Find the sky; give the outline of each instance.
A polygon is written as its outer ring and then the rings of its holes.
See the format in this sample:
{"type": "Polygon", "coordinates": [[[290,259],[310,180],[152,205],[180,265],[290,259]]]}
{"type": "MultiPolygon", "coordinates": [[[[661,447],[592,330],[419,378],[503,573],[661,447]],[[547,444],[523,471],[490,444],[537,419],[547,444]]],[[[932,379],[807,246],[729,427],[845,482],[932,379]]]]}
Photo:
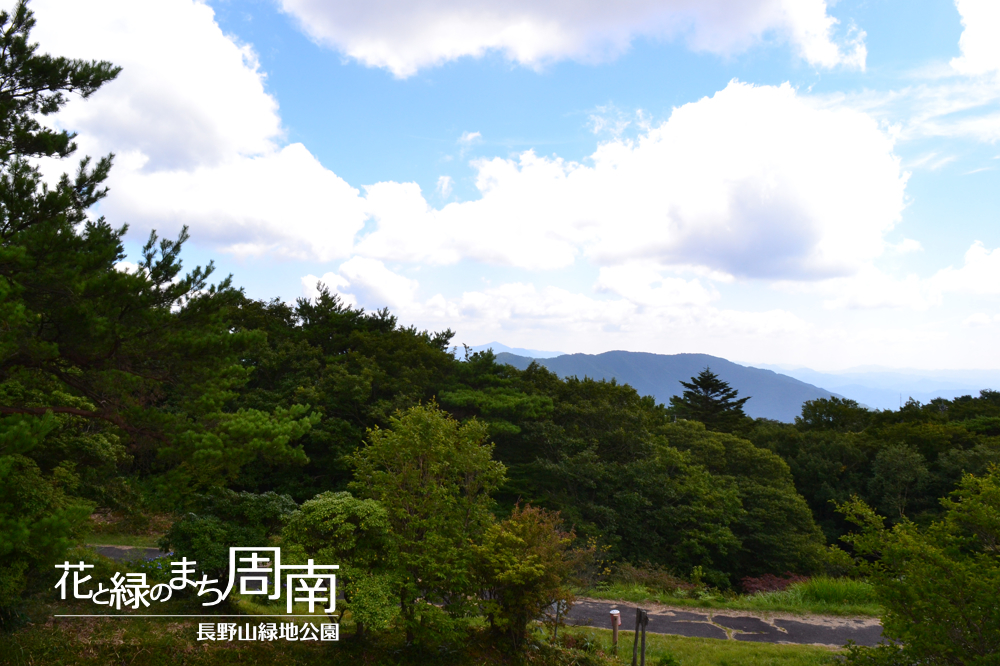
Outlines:
{"type": "MultiPolygon", "coordinates": [[[[116,154],[109,195],[93,212],[124,225],[130,261],[152,231],[172,238],[187,224],[186,266],[213,262],[252,298],[312,298],[321,282],[355,307],[390,309],[404,326],[455,331],[454,344],[499,341],[513,347],[591,353],[620,349],[660,353],[704,352],[739,362],[809,367],[827,371],[870,365],[918,368],[1000,368],[1000,4],[994,0],[574,0],[368,0],[32,0],[40,48],[56,55],[109,60],[124,67],[120,76],[87,100],[74,99],[49,122],[78,133],[79,155],[116,154]]],[[[76,168],[48,162],[46,174],[76,168]]]]}

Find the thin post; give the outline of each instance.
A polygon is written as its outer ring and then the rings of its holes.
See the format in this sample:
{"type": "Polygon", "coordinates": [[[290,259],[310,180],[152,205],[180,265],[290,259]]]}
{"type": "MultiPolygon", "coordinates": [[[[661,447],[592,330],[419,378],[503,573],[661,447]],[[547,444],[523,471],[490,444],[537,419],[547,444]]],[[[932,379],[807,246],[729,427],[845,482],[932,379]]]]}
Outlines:
{"type": "Polygon", "coordinates": [[[641,615],[642,611],[638,608],[636,608],[636,618],[633,637],[633,653],[631,666],[637,666],[638,656],[639,632],[640,631],[641,615]]]}
{"type": "Polygon", "coordinates": [[[642,612],[642,626],[641,647],[640,666],[645,666],[646,638],[646,627],[648,623],[648,617],[647,613],[644,609],[642,612]]]}

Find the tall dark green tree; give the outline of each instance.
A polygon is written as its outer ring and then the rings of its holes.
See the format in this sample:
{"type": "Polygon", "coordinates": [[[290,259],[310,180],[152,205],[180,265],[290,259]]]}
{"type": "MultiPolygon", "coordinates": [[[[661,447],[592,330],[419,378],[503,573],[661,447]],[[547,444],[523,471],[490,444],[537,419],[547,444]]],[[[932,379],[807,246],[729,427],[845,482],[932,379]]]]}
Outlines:
{"type": "Polygon", "coordinates": [[[751,397],[738,398],[738,391],[717,376],[707,367],[698,376],[692,377],[690,382],[680,382],[685,389],[681,397],[672,396],[670,400],[671,410],[680,418],[702,422],[708,430],[732,433],[745,429],[749,419],[743,410],[743,406],[751,397]]]}
{"type": "Polygon", "coordinates": [[[75,174],[47,184],[31,158],[71,156],[76,148],[73,133],[44,128],[38,118],[55,112],[74,95],[87,97],[120,72],[112,63],[69,59],[41,54],[29,38],[35,19],[23,0],[9,12],[0,12],[0,537],[0,607],[11,605],[36,573],[43,571],[76,539],[92,505],[79,495],[96,460],[106,468],[128,463],[136,472],[167,471],[171,488],[218,485],[237,475],[241,467],[259,457],[304,461],[305,457],[294,444],[313,423],[302,405],[270,410],[231,410],[226,405],[251,372],[240,364],[240,357],[261,335],[231,332],[226,315],[239,295],[226,280],[215,286],[208,283],[212,265],[183,274],[180,253],[187,231],[174,241],[149,237],[135,271],[118,270],[126,229],[91,216],[88,209],[107,194],[103,184],[113,163],[110,154],[95,163],[83,158],[75,174]]]}

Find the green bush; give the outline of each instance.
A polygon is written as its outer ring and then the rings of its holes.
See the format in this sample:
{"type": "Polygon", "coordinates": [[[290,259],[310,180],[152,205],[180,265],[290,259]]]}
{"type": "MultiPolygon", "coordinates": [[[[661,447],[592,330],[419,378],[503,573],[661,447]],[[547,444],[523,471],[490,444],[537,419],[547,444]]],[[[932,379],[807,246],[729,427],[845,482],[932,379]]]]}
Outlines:
{"type": "Polygon", "coordinates": [[[890,529],[885,528],[884,519],[858,499],[841,507],[850,520],[862,528],[860,532],[846,537],[858,553],[873,559],[862,567],[869,576],[878,599],[885,610],[882,619],[884,636],[904,647],[900,651],[887,646],[876,650],[859,648],[849,653],[848,663],[856,665],[889,663],[952,664],[983,666],[1000,664],[1000,604],[997,600],[1000,587],[1000,469],[995,467],[982,477],[967,475],[950,497],[943,500],[944,518],[922,529],[905,518],[890,529]]]}
{"type": "Polygon", "coordinates": [[[0,609],[9,609],[17,605],[33,577],[56,562],[81,534],[92,509],[91,505],[66,495],[64,487],[72,484],[73,477],[70,471],[60,468],[63,474],[43,475],[34,461],[22,455],[0,456],[0,609]]]}
{"type": "Polygon", "coordinates": [[[588,555],[588,551],[572,551],[570,547],[575,535],[561,530],[559,515],[534,507],[517,506],[508,519],[488,527],[480,542],[471,546],[475,559],[475,570],[481,586],[481,604],[493,631],[507,639],[514,650],[523,649],[531,624],[545,616],[545,611],[554,603],[572,602],[572,594],[568,586],[574,568],[588,555]]]}
{"type": "Polygon", "coordinates": [[[397,600],[399,581],[394,568],[397,561],[393,548],[387,512],[378,501],[370,499],[357,499],[347,492],[327,492],[304,502],[300,508],[289,516],[282,532],[282,545],[290,562],[311,557],[322,563],[338,565],[338,586],[345,596],[346,605],[360,635],[369,630],[382,630],[388,627],[400,612],[397,600]]]}
{"type": "Polygon", "coordinates": [[[197,562],[199,570],[214,575],[223,572],[229,564],[229,547],[240,547],[267,546],[280,528],[284,517],[290,515],[296,508],[295,502],[288,496],[270,492],[259,494],[219,490],[201,498],[200,502],[204,509],[198,513],[189,513],[173,524],[158,544],[162,550],[174,552],[178,557],[186,557],[197,562]]]}

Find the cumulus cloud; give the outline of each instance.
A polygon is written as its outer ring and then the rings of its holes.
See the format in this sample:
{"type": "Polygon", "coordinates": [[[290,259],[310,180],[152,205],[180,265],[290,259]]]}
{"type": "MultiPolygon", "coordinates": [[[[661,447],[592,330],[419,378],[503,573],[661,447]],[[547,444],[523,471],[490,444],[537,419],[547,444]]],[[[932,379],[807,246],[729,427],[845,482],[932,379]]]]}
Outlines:
{"type": "Polygon", "coordinates": [[[933,289],[916,275],[910,275],[900,279],[885,273],[872,266],[866,266],[856,275],[846,278],[831,280],[822,286],[822,290],[831,296],[822,303],[826,309],[864,309],[905,308],[917,310],[924,310],[941,303],[941,292],[933,289]]]}
{"type": "Polygon", "coordinates": [[[709,336],[725,337],[742,336],[743,342],[799,335],[812,327],[788,311],[744,312],[720,309],[708,303],[718,296],[695,281],[687,282],[673,278],[662,279],[645,266],[634,269],[639,281],[652,280],[638,289],[626,280],[628,273],[619,269],[603,272],[600,281],[611,298],[600,298],[554,286],[536,287],[533,283],[511,282],[479,290],[467,290],[456,296],[421,296],[418,283],[387,268],[383,263],[354,257],[335,271],[318,278],[312,274],[301,278],[305,297],[317,296],[316,284],[321,281],[339,293],[345,302],[371,309],[389,306],[402,319],[430,329],[460,329],[466,341],[498,336],[535,334],[557,337],[585,336],[587,345],[600,350],[601,346],[631,344],[638,348],[657,348],[663,340],[709,336]]]}
{"type": "Polygon", "coordinates": [[[744,50],[775,34],[788,41],[809,64],[824,67],[843,65],[864,69],[866,54],[863,32],[855,30],[839,43],[834,39],[838,21],[828,14],[826,0],[637,0],[615,3],[592,0],[570,3],[547,0],[510,0],[506,2],[443,0],[374,0],[363,4],[346,0],[280,0],[285,11],[297,18],[303,30],[317,40],[368,66],[385,68],[402,78],[419,70],[465,56],[478,57],[495,50],[516,63],[533,67],[559,59],[597,60],[621,54],[635,37],[673,38],[682,35],[694,50],[726,55],[744,50]]]}
{"type": "Polygon", "coordinates": [[[116,220],[139,221],[145,228],[172,229],[182,223],[191,225],[200,241],[211,243],[224,251],[240,256],[265,254],[282,258],[328,260],[346,257],[350,254],[355,234],[360,230],[366,217],[365,204],[358,191],[320,164],[302,144],[292,144],[278,151],[258,156],[238,156],[225,163],[186,170],[160,170],[149,173],[144,170],[145,156],[135,153],[122,155],[109,181],[112,194],[102,205],[101,211],[116,220]]]}
{"type": "Polygon", "coordinates": [[[1000,247],[990,251],[979,241],[975,241],[965,253],[963,267],[957,268],[949,267],[938,272],[929,280],[932,288],[945,292],[953,292],[983,295],[1000,295],[1000,247]]]}
{"type": "Polygon", "coordinates": [[[310,275],[301,278],[306,295],[315,295],[317,283],[322,282],[332,289],[351,295],[349,302],[362,304],[374,308],[390,307],[395,310],[411,309],[416,297],[418,283],[390,270],[380,261],[356,256],[341,264],[338,273],[327,273],[321,278],[310,275]]]}
{"type": "Polygon", "coordinates": [[[475,162],[480,199],[433,209],[415,184],[381,183],[366,189],[366,197],[377,228],[357,244],[358,253],[386,260],[445,264],[467,259],[534,269],[566,267],[582,255],[601,265],[617,265],[640,259],[668,266],[690,266],[741,277],[811,279],[850,274],[885,250],[883,235],[894,226],[903,208],[906,176],[893,152],[893,140],[866,114],[843,108],[816,108],[789,86],[754,86],[733,81],[717,95],[677,108],[668,121],[633,140],[616,139],[603,144],[584,164],[525,153],[515,160],[498,158],[475,162]]]}
{"type": "Polygon", "coordinates": [[[991,73],[1000,71],[1000,42],[996,39],[1000,31],[1000,5],[994,0],[956,0],[955,4],[960,14],[964,29],[959,44],[962,55],[950,61],[953,68],[964,74],[975,75],[991,73]]]}
{"type": "MultiPolygon", "coordinates": [[[[197,239],[238,254],[272,253],[293,258],[331,259],[348,256],[353,237],[365,220],[364,205],[359,193],[321,165],[301,144],[285,146],[277,102],[265,89],[265,79],[253,50],[221,32],[210,7],[196,0],[159,0],[155,2],[109,0],[69,3],[52,0],[34,0],[31,5],[39,20],[34,35],[43,50],[66,56],[109,60],[123,67],[121,75],[85,101],[73,101],[54,119],[57,124],[78,132],[81,153],[98,155],[115,152],[119,157],[109,183],[112,192],[99,209],[115,222],[127,222],[141,232],[153,227],[172,234],[183,224],[190,224],[197,239]]],[[[47,164],[47,171],[67,166],[47,164]]]]}
{"type": "MultiPolygon", "coordinates": [[[[914,274],[899,277],[883,272],[873,264],[866,265],[853,275],[812,283],[781,281],[773,284],[778,290],[793,293],[812,293],[824,297],[823,306],[828,309],[871,309],[900,308],[921,311],[943,304],[945,294],[958,294],[984,296],[1000,296],[1000,248],[989,250],[977,240],[965,253],[963,265],[957,268],[949,266],[924,279],[914,274]]],[[[965,323],[973,326],[978,320],[976,315],[965,323]]],[[[908,240],[895,247],[907,248],[908,240]]]]}
{"type": "Polygon", "coordinates": [[[648,306],[705,305],[719,298],[718,292],[714,289],[704,287],[698,279],[688,280],[676,277],[664,277],[662,273],[656,266],[642,263],[633,263],[628,265],[601,268],[595,288],[600,292],[614,293],[637,305],[648,306]]]}
{"type": "Polygon", "coordinates": [[[109,60],[124,68],[118,78],[81,103],[72,103],[59,115],[59,123],[81,134],[83,139],[120,150],[125,145],[149,157],[148,170],[184,168],[217,164],[236,154],[258,154],[273,150],[282,133],[277,102],[264,90],[264,78],[252,49],[227,37],[215,22],[212,8],[194,0],[159,0],[155,2],[134,2],[130,0],[98,0],[68,3],[58,0],[35,0],[30,4],[39,21],[32,35],[45,50],[66,56],[109,60]]]}

